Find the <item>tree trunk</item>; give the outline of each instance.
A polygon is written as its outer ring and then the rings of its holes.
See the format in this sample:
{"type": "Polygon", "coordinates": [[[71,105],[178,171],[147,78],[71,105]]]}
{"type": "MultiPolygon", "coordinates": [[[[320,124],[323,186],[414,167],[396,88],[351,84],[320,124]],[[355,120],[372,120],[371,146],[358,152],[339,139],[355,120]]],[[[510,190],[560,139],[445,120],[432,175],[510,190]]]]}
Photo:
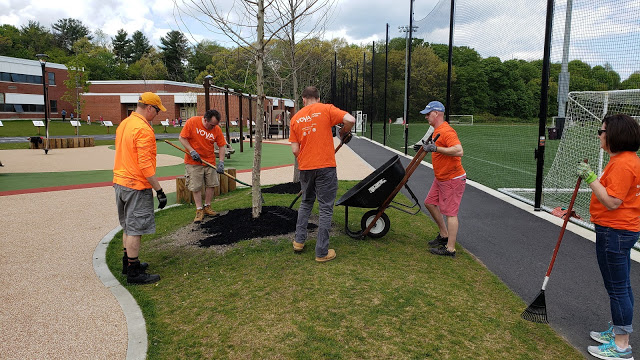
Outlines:
{"type": "Polygon", "coordinates": [[[257,80],[257,96],[256,117],[257,121],[256,128],[254,154],[254,159],[252,171],[252,214],[253,218],[257,218],[261,215],[262,209],[262,198],[260,181],[261,159],[262,142],[264,125],[264,103],[265,99],[264,88],[264,72],[263,65],[265,52],[264,35],[264,0],[258,0],[258,8],[257,15],[258,25],[257,30],[258,50],[256,56],[257,80]]]}

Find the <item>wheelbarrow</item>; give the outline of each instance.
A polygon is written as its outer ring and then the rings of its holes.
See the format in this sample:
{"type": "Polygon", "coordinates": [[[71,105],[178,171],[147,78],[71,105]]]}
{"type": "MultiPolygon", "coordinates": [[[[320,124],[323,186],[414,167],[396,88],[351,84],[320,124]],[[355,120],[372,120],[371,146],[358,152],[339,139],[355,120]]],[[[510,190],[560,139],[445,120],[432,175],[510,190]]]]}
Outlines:
{"type": "MultiPolygon", "coordinates": [[[[397,154],[348,191],[335,203],[345,206],[345,232],[353,238],[363,238],[368,235],[373,238],[383,237],[390,229],[390,218],[384,213],[388,206],[415,216],[421,209],[418,199],[407,184],[410,177],[423,159],[427,154],[421,146],[405,170],[397,154]],[[365,213],[361,220],[361,230],[355,231],[349,230],[348,214],[349,207],[376,208],[365,213]],[[404,204],[393,200],[402,187],[406,188],[412,200],[412,204],[404,204]],[[418,210],[409,210],[416,208],[418,210]]],[[[437,140],[437,135],[433,141],[437,140]]]]}

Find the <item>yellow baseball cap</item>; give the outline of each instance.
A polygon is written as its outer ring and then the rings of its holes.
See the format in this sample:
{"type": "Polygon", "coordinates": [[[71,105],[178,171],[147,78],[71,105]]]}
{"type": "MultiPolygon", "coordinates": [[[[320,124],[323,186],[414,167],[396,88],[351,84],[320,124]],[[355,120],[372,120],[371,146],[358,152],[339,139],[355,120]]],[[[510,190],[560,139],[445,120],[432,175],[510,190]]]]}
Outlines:
{"type": "Polygon", "coordinates": [[[151,92],[146,92],[142,94],[141,94],[139,98],[138,102],[141,103],[149,105],[154,105],[160,108],[162,112],[167,110],[166,109],[162,104],[161,100],[159,96],[151,92]]]}

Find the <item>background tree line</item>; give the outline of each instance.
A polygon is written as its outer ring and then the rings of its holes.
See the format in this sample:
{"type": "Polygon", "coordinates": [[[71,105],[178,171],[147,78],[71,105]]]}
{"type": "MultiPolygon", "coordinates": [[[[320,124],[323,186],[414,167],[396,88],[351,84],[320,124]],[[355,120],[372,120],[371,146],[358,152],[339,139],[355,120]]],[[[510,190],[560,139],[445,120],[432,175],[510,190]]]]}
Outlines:
{"type": "MultiPolygon", "coordinates": [[[[6,24],[0,26],[0,53],[5,56],[34,59],[36,53],[47,53],[50,61],[84,69],[90,80],[164,80],[181,81],[201,84],[205,75],[212,75],[214,84],[252,93],[256,91],[256,63],[250,52],[241,47],[229,48],[208,40],[192,45],[182,32],[172,30],[163,37],[156,48],[140,30],[129,35],[123,28],[111,38],[99,29],[92,32],[80,20],[68,18],[59,20],[49,29],[33,21],[19,28],[6,24]]],[[[265,59],[265,94],[299,100],[301,89],[310,84],[317,85],[324,101],[333,101],[347,110],[373,111],[373,119],[382,120],[384,101],[385,43],[375,43],[373,91],[371,84],[372,45],[349,44],[343,39],[322,40],[318,38],[306,38],[296,44],[295,50],[299,57],[298,64],[292,65],[290,59],[291,46],[284,39],[274,39],[268,43],[265,59]],[[332,99],[332,70],[337,78],[336,99],[332,99]],[[294,86],[293,70],[296,69],[298,86],[294,86]]],[[[496,57],[483,58],[476,50],[464,46],[454,47],[453,62],[451,114],[482,114],[486,117],[502,117],[532,119],[538,116],[542,60],[529,61],[514,59],[503,61],[496,57]]],[[[409,108],[410,120],[422,120],[418,113],[425,103],[433,99],[445,100],[446,92],[448,46],[444,44],[431,44],[420,39],[413,39],[412,48],[411,90],[409,108]]],[[[640,88],[640,70],[624,81],[608,64],[592,66],[580,60],[569,61],[570,91],[592,91],[640,88]]],[[[406,39],[400,37],[389,40],[387,116],[394,118],[403,116],[406,39]]],[[[560,64],[554,63],[551,68],[549,114],[557,113],[557,93],[560,64]]]]}

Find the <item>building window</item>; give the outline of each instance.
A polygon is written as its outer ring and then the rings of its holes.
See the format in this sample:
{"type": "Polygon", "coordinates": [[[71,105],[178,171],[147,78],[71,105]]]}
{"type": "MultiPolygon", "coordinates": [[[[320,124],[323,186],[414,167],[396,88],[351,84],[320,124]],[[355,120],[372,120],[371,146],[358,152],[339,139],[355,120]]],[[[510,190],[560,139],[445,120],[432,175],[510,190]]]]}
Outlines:
{"type": "Polygon", "coordinates": [[[52,72],[48,72],[48,84],[51,85],[56,85],[55,80],[55,73],[52,72]]]}
{"type": "Polygon", "coordinates": [[[50,100],[50,112],[55,113],[57,113],[57,100],[50,100]]]}
{"type": "MultiPolygon", "coordinates": [[[[29,83],[34,84],[42,84],[42,76],[36,75],[17,74],[15,73],[0,72],[0,81],[9,82],[29,83]]],[[[53,80],[51,80],[52,76],[50,76],[50,80],[50,84],[55,85],[55,77],[53,76],[53,80]]],[[[49,75],[55,75],[53,72],[49,75]]]]}

